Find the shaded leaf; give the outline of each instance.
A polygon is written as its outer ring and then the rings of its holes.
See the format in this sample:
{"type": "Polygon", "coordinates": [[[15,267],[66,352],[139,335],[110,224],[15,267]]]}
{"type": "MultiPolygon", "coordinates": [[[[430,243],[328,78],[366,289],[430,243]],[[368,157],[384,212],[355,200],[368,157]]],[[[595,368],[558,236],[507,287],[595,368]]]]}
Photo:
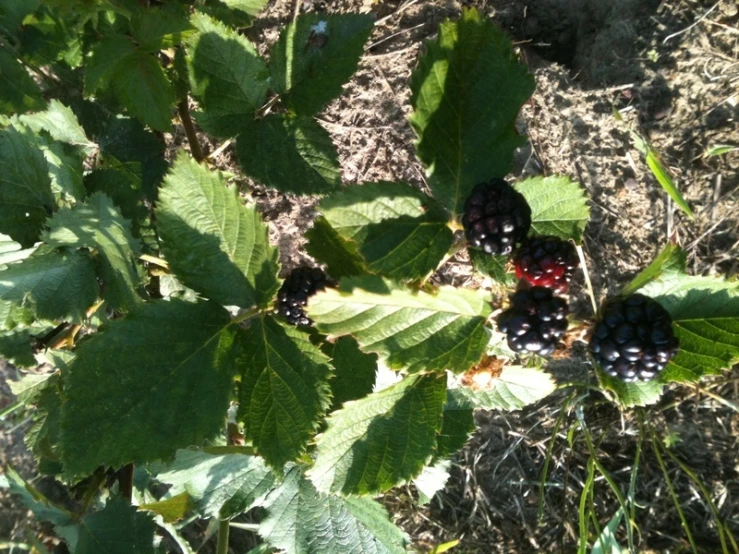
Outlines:
{"type": "Polygon", "coordinates": [[[0,113],[10,114],[21,113],[43,109],[45,103],[39,87],[21,64],[7,49],[3,48],[0,52],[0,113]]]}
{"type": "Polygon", "coordinates": [[[131,505],[123,498],[118,497],[110,499],[103,510],[86,515],[81,521],[77,543],[74,549],[75,554],[154,554],[154,537],[156,526],[151,515],[137,511],[136,507],[131,505]]]}
{"type": "Polygon", "coordinates": [[[449,369],[456,372],[465,371],[480,359],[486,348],[489,338],[485,323],[492,310],[483,293],[445,286],[433,293],[414,291],[374,276],[342,279],[339,289],[328,289],[311,298],[308,305],[308,314],[319,330],[327,334],[338,335],[353,334],[363,351],[377,353],[391,369],[405,368],[410,372],[449,369]]]}
{"type": "Polygon", "coordinates": [[[84,91],[87,96],[92,95],[101,87],[108,84],[116,74],[122,61],[128,56],[135,51],[135,46],[132,40],[124,35],[116,34],[110,34],[94,44],[90,56],[85,63],[84,86],[84,91]]]}
{"type": "Polygon", "coordinates": [[[347,82],[356,69],[365,43],[373,28],[373,17],[365,14],[341,14],[309,13],[300,16],[283,28],[278,41],[273,47],[270,54],[270,68],[272,76],[272,87],[277,93],[282,95],[286,105],[300,115],[312,115],[318,112],[330,101],[341,94],[343,84],[347,82]]]}
{"type": "Polygon", "coordinates": [[[47,163],[43,155],[34,143],[32,137],[25,136],[13,128],[0,129],[0,232],[5,233],[24,247],[29,247],[37,241],[46,218],[51,214],[54,203],[47,163]]]}
{"type": "Polygon", "coordinates": [[[244,424],[246,438],[251,440],[259,453],[273,468],[281,468],[286,462],[296,459],[305,448],[330,403],[330,392],[328,381],[332,369],[326,356],[310,342],[308,335],[292,327],[283,326],[270,316],[264,316],[253,320],[244,337],[244,356],[239,362],[243,372],[240,395],[239,418],[244,424]]]}
{"type": "Polygon", "coordinates": [[[394,279],[409,280],[423,277],[434,271],[453,243],[453,234],[447,223],[446,214],[436,202],[411,186],[400,183],[379,182],[350,186],[324,199],[319,205],[319,209],[327,221],[343,239],[354,241],[369,271],[394,279]]]}
{"type": "Polygon", "coordinates": [[[407,377],[395,385],[356,401],[349,402],[328,417],[326,431],[318,437],[315,463],[307,474],[319,491],[347,494],[377,494],[417,476],[432,456],[436,445],[436,433],[441,429],[443,405],[446,397],[446,376],[424,375],[407,377]]]}
{"type": "Polygon", "coordinates": [[[348,401],[363,398],[372,392],[375,381],[377,366],[377,356],[373,354],[366,354],[361,351],[355,339],[350,336],[343,336],[333,343],[325,342],[322,348],[323,352],[331,358],[331,363],[335,370],[334,376],[330,382],[333,400],[332,409],[336,409],[348,401]]]}
{"type": "Polygon", "coordinates": [[[262,221],[254,205],[243,206],[236,189],[228,187],[220,172],[213,172],[181,153],[173,166],[162,187],[156,213],[158,229],[162,240],[162,249],[171,269],[184,285],[224,305],[236,305],[247,308],[257,305],[264,307],[271,301],[279,286],[277,275],[279,270],[277,249],[270,246],[267,227],[262,221]]]}
{"type": "Polygon", "coordinates": [[[426,42],[426,53],[422,55],[411,79],[413,113],[410,122],[419,139],[415,142],[417,155],[426,168],[429,185],[435,197],[455,217],[462,212],[464,202],[476,184],[507,175],[512,166],[514,150],[526,141],[516,133],[515,121],[520,108],[534,90],[534,77],[528,74],[526,66],[517,60],[509,40],[498,26],[480,16],[476,9],[466,9],[459,21],[446,21],[440,25],[437,39],[426,42]]]}
{"type": "Polygon", "coordinates": [[[616,396],[620,403],[625,407],[639,407],[648,406],[656,403],[660,398],[663,392],[664,384],[657,379],[646,382],[639,381],[635,382],[625,382],[620,379],[612,377],[598,370],[598,375],[602,386],[606,389],[612,391],[616,396]]]}
{"type": "Polygon", "coordinates": [[[100,465],[117,467],[130,462],[141,463],[171,456],[176,450],[212,437],[222,428],[226,413],[237,352],[228,312],[211,302],[192,303],[173,299],[142,306],[125,318],[109,322],[104,329],[81,343],[65,378],[65,401],[62,417],[63,460],[67,473],[75,475],[90,472],[100,465]]]}
{"type": "Polygon", "coordinates": [[[326,194],[340,187],[341,178],[337,151],[328,133],[312,117],[289,117],[271,114],[258,121],[246,125],[237,141],[236,150],[240,165],[246,174],[265,185],[283,192],[298,194],[326,194]]]}
{"type": "Polygon", "coordinates": [[[313,227],[306,232],[305,236],[308,242],[305,246],[307,253],[326,265],[328,274],[335,279],[368,273],[362,258],[358,253],[356,244],[343,238],[323,217],[318,217],[314,222],[313,227]]]}
{"type": "Polygon", "coordinates": [[[573,240],[578,243],[582,241],[584,229],[589,219],[589,208],[584,190],[579,183],[571,181],[568,177],[560,176],[550,176],[548,177],[534,177],[515,183],[514,187],[525,197],[531,209],[532,233],[536,235],[553,235],[565,240],[573,240]]]}
{"type": "Polygon", "coordinates": [[[475,270],[484,275],[490,278],[502,286],[512,287],[516,284],[517,280],[514,273],[507,270],[509,260],[509,256],[493,256],[485,253],[482,249],[474,248],[468,248],[468,254],[475,270]]]}
{"type": "Polygon", "coordinates": [[[100,271],[105,283],[103,296],[115,308],[133,309],[140,301],[136,293],[141,279],[138,266],[135,261],[141,249],[140,242],[131,235],[130,223],[122,217],[120,211],[107,196],[101,193],[94,193],[83,203],[78,203],[70,208],[63,208],[48,221],[49,230],[44,233],[43,241],[54,246],[83,247],[97,250],[101,258],[100,271]]]}
{"type": "Polygon", "coordinates": [[[164,48],[170,48],[179,44],[186,38],[193,33],[193,28],[188,19],[186,11],[177,9],[176,5],[169,4],[164,7],[148,6],[144,9],[138,9],[131,19],[131,27],[133,36],[140,45],[141,49],[154,53],[164,48]]]}
{"type": "Polygon", "coordinates": [[[266,495],[273,487],[275,479],[273,474],[259,457],[236,454],[213,455],[201,451],[179,450],[174,460],[164,467],[164,471],[157,472],[156,479],[173,487],[167,493],[168,497],[175,497],[185,493],[189,496],[200,514],[205,517],[229,518],[247,511],[256,505],[261,505],[266,495]]]}
{"type": "Polygon", "coordinates": [[[260,525],[259,533],[268,544],[290,554],[401,554],[406,552],[405,546],[408,539],[400,529],[391,523],[387,513],[380,504],[369,498],[344,498],[318,493],[310,481],[304,478],[299,468],[293,467],[288,471],[282,484],[267,499],[268,516],[260,525]]]}
{"type": "Polygon", "coordinates": [[[447,391],[447,400],[444,406],[442,426],[437,436],[437,445],[434,460],[443,460],[449,458],[464,447],[476,427],[474,419],[473,408],[468,405],[465,401],[457,402],[458,396],[451,391],[447,391]]]}
{"type": "Polygon", "coordinates": [[[68,525],[74,521],[74,514],[61,507],[56,505],[31,484],[25,482],[13,468],[7,467],[4,471],[11,492],[19,496],[21,501],[27,509],[31,510],[36,518],[41,521],[47,521],[55,525],[68,525]]]}
{"type": "Polygon", "coordinates": [[[94,265],[87,254],[79,251],[73,252],[51,251],[40,255],[30,257],[23,261],[9,266],[0,273],[0,299],[13,302],[33,310],[39,319],[66,319],[80,323],[85,317],[86,311],[95,301],[99,292],[94,271],[94,265]]]}

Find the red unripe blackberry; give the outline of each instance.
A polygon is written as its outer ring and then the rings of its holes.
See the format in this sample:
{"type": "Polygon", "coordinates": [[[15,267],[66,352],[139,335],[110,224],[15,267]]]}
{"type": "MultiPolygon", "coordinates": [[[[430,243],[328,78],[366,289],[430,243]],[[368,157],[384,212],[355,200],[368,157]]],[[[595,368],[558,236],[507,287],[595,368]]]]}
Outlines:
{"type": "Polygon", "coordinates": [[[544,356],[550,355],[555,351],[558,341],[565,333],[568,327],[567,315],[568,311],[567,303],[563,298],[555,296],[552,290],[542,287],[534,287],[516,292],[511,299],[511,306],[498,317],[497,322],[499,329],[507,335],[509,348],[517,352],[529,352],[544,356]]]}
{"type": "Polygon", "coordinates": [[[679,342],[672,329],[672,321],[668,312],[656,301],[640,294],[634,294],[624,297],[617,297],[606,300],[601,309],[600,318],[595,324],[589,347],[596,361],[605,373],[628,382],[640,380],[648,381],[654,378],[678,352],[679,342]]]}
{"type": "Polygon", "coordinates": [[[524,197],[503,179],[494,179],[490,182],[477,185],[465,202],[462,221],[466,237],[472,247],[483,249],[485,253],[492,255],[506,255],[511,253],[517,244],[525,238],[531,228],[531,210],[524,197]]]}
{"type": "Polygon", "coordinates": [[[277,295],[278,301],[276,313],[287,319],[288,323],[295,325],[309,325],[313,322],[307,317],[304,308],[307,304],[308,298],[327,286],[327,278],[325,274],[320,268],[298,267],[289,274],[283,283],[277,295]]]}
{"type": "Polygon", "coordinates": [[[556,293],[566,293],[575,269],[579,266],[579,261],[575,247],[572,243],[553,236],[539,236],[525,240],[516,253],[514,260],[516,277],[525,279],[534,286],[541,286],[552,289],[556,293]]]}

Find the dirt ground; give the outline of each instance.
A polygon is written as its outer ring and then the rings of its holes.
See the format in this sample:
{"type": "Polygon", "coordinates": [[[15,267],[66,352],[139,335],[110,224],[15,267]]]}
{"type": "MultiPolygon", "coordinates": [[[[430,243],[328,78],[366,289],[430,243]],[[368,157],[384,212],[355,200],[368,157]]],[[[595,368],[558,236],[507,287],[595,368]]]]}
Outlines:
{"type": "MultiPolygon", "coordinates": [[[[434,37],[440,21],[458,16],[463,6],[475,6],[510,32],[537,81],[536,92],[522,110],[519,125],[531,143],[520,151],[512,176],[564,174],[583,184],[591,198],[591,220],[585,232],[584,250],[596,298],[618,292],[672,237],[688,251],[690,270],[698,274],[739,274],[739,152],[713,157],[704,154],[711,145],[739,143],[739,5],[733,0],[510,0],[440,1],[302,0],[302,10],[373,12],[378,22],[359,69],[343,94],[318,117],[338,147],[346,183],[394,179],[424,186],[424,173],[413,154],[408,81],[424,39],[434,37]],[[637,130],[651,141],[697,216],[691,221],[666,197],[630,140],[629,129],[637,130]]],[[[562,414],[565,390],[518,414],[479,413],[479,431],[454,461],[450,483],[427,507],[413,506],[414,490],[404,487],[383,498],[386,505],[423,551],[443,541],[462,540],[453,552],[480,553],[577,552],[579,495],[587,475],[587,456],[573,409],[562,414]],[[551,461],[542,499],[539,488],[541,470],[548,455],[551,461]]],[[[659,433],[677,443],[672,451],[703,481],[725,523],[739,538],[739,368],[694,389],[672,388],[646,416],[659,433]]],[[[645,439],[636,491],[639,552],[681,552],[690,550],[659,463],[645,439]]],[[[577,400],[600,452],[599,458],[623,491],[627,490],[639,437],[639,424],[634,413],[622,414],[595,392],[577,400]]],[[[310,259],[302,251],[302,235],[313,219],[316,201],[267,191],[243,179],[270,225],[272,239],[280,246],[285,270],[310,259]]],[[[668,474],[690,525],[698,552],[721,552],[710,508],[694,485],[673,461],[666,460],[668,474]]],[[[281,0],[271,4],[247,34],[263,53],[276,41],[281,25],[291,19],[295,3],[281,0]]],[[[32,468],[19,438],[24,418],[0,421],[0,462],[32,468]]],[[[0,537],[22,537],[25,513],[0,491],[0,537]]],[[[601,526],[606,525],[619,506],[602,479],[598,479],[593,501],[601,526]]],[[[476,282],[462,253],[437,275],[438,281],[462,285],[476,282]]],[[[593,316],[581,275],[573,287],[572,305],[581,319],[593,316]]],[[[221,169],[236,170],[231,147],[212,160],[221,169]]],[[[553,373],[572,379],[572,364],[562,361],[553,364],[553,373]]],[[[187,141],[179,128],[169,139],[173,150],[187,141]]],[[[0,381],[0,410],[12,400],[0,381]]]]}

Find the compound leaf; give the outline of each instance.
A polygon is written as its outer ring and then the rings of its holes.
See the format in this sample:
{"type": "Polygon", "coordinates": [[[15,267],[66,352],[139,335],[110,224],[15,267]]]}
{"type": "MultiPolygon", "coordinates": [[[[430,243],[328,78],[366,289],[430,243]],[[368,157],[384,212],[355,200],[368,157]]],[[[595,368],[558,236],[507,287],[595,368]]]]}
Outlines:
{"type": "Polygon", "coordinates": [[[99,253],[101,274],[105,282],[104,297],[114,308],[132,309],[140,301],[135,291],[140,281],[139,269],[135,260],[141,249],[140,242],[131,235],[130,222],[123,218],[120,211],[107,196],[101,193],[94,193],[83,203],[78,203],[70,208],[63,208],[48,221],[49,230],[44,233],[44,242],[54,246],[96,249],[99,253]]]}
{"type": "Polygon", "coordinates": [[[435,197],[455,217],[462,212],[463,203],[475,185],[507,174],[512,166],[514,150],[525,142],[515,130],[515,121],[520,108],[534,90],[534,78],[527,73],[526,66],[517,60],[509,40],[500,28],[480,16],[475,9],[464,10],[459,21],[448,21],[440,24],[438,39],[426,43],[426,53],[419,58],[419,63],[411,78],[412,103],[414,111],[409,120],[418,137],[416,144],[417,155],[426,168],[429,185],[435,197]]]}
{"type": "Polygon", "coordinates": [[[305,247],[308,253],[322,263],[326,264],[328,273],[332,277],[336,279],[344,277],[365,274],[367,270],[364,261],[357,250],[357,245],[352,241],[344,239],[330,224],[324,217],[318,217],[314,222],[313,227],[306,232],[305,236],[308,241],[305,247]]]}
{"type": "Polygon", "coordinates": [[[400,280],[411,280],[423,277],[435,269],[453,243],[453,234],[447,223],[446,214],[435,201],[407,184],[379,182],[347,187],[325,199],[319,204],[319,209],[327,221],[343,239],[355,242],[370,272],[400,280]]]}
{"type": "Polygon", "coordinates": [[[82,519],[79,529],[77,543],[74,549],[75,554],[154,554],[154,537],[156,526],[151,515],[138,511],[136,507],[131,505],[123,498],[118,497],[110,499],[103,510],[87,515],[82,519]]]}
{"type": "Polygon", "coordinates": [[[337,151],[327,131],[318,124],[315,119],[308,117],[291,117],[273,114],[246,125],[237,141],[236,150],[240,165],[246,174],[267,186],[283,192],[298,194],[326,194],[340,187],[341,180],[337,151]]]}
{"type": "Polygon", "coordinates": [[[45,103],[39,87],[21,64],[8,50],[3,48],[0,52],[0,113],[8,114],[21,113],[43,109],[45,103]]]}
{"type": "Polygon", "coordinates": [[[343,84],[347,82],[357,67],[365,43],[373,28],[373,17],[363,14],[338,14],[313,13],[303,15],[282,30],[279,41],[273,46],[270,57],[273,90],[282,95],[288,107],[300,115],[312,115],[318,112],[329,102],[341,93],[343,84]]]}
{"type": "Polygon", "coordinates": [[[391,523],[387,513],[380,504],[369,498],[346,498],[318,493],[310,481],[304,477],[297,466],[288,471],[282,484],[267,499],[268,516],[260,525],[259,532],[268,544],[288,554],[404,554],[407,537],[400,529],[391,523]]]}
{"type": "Polygon", "coordinates": [[[450,396],[454,405],[461,406],[473,409],[477,408],[508,411],[519,410],[544,398],[555,390],[556,384],[550,374],[536,368],[517,366],[504,366],[499,376],[494,377],[484,387],[474,388],[463,386],[450,390],[450,396]]]}
{"type": "Polygon", "coordinates": [[[254,305],[264,306],[271,301],[279,285],[277,274],[279,270],[277,249],[269,245],[268,230],[254,206],[243,206],[236,189],[228,187],[220,172],[213,172],[181,153],[168,175],[161,190],[157,211],[157,223],[163,244],[163,252],[173,271],[186,286],[224,305],[235,305],[248,308],[254,305]]]}
{"type": "Polygon", "coordinates": [[[318,329],[326,334],[339,335],[353,334],[364,352],[375,352],[392,370],[405,368],[410,372],[451,370],[457,372],[465,371],[482,357],[489,339],[485,323],[491,311],[490,305],[482,294],[474,291],[443,286],[434,293],[415,291],[375,276],[363,276],[343,279],[338,289],[328,289],[309,299],[308,314],[315,322],[318,329]]]}
{"type": "Polygon", "coordinates": [[[193,95],[197,98],[204,112],[204,119],[197,119],[211,133],[222,138],[234,136],[241,130],[245,121],[253,119],[256,111],[262,107],[269,85],[269,73],[264,62],[258,55],[253,45],[245,38],[216,20],[202,14],[195,14],[190,21],[200,31],[188,40],[186,47],[190,81],[193,95]]]}
{"type": "Polygon", "coordinates": [[[281,325],[269,315],[254,319],[244,336],[245,354],[239,362],[243,372],[240,395],[239,417],[245,426],[245,436],[252,441],[257,450],[273,468],[281,468],[286,462],[296,459],[308,443],[330,403],[330,390],[328,384],[331,368],[328,357],[309,341],[308,335],[294,328],[281,325]]]}
{"type": "Polygon", "coordinates": [[[322,348],[323,352],[332,358],[331,362],[336,372],[330,382],[333,400],[332,409],[338,408],[345,402],[365,397],[372,392],[375,382],[377,367],[377,356],[373,354],[366,354],[361,351],[355,339],[350,336],[339,337],[334,343],[326,342],[322,348]]]}
{"type": "Polygon", "coordinates": [[[37,240],[46,219],[51,213],[54,203],[47,163],[42,153],[36,146],[31,136],[25,136],[12,127],[0,130],[0,232],[5,233],[26,248],[34,244],[37,240]]]}
{"type": "Polygon", "coordinates": [[[81,251],[65,252],[51,251],[40,255],[32,256],[21,262],[9,266],[0,273],[0,298],[34,310],[38,318],[54,320],[69,317],[75,322],[80,322],[84,319],[86,311],[96,299],[99,291],[95,276],[94,266],[88,255],[81,251]]]}
{"type": "Polygon", "coordinates": [[[563,239],[581,242],[584,230],[589,218],[589,209],[583,188],[577,183],[564,176],[550,176],[548,177],[533,177],[517,183],[513,186],[526,198],[532,212],[532,232],[537,235],[553,235],[563,239]]]}
{"type": "Polygon", "coordinates": [[[442,425],[442,411],[446,396],[446,375],[413,375],[386,389],[356,401],[349,402],[328,417],[326,431],[318,437],[315,464],[307,473],[320,492],[350,494],[377,494],[418,475],[432,456],[437,443],[436,436],[442,425]]]}
{"type": "Polygon", "coordinates": [[[144,305],[123,319],[111,321],[103,330],[81,343],[65,377],[65,400],[62,416],[62,458],[67,471],[74,475],[90,472],[100,465],[117,467],[130,462],[142,463],[172,456],[177,449],[196,444],[216,434],[223,426],[236,365],[237,347],[228,312],[211,302],[194,303],[174,299],[144,305]]]}
{"type": "Polygon", "coordinates": [[[247,511],[253,507],[261,504],[267,493],[272,489],[275,480],[274,475],[259,457],[237,454],[212,455],[201,451],[179,450],[174,460],[155,476],[157,480],[172,486],[167,493],[168,498],[185,493],[190,497],[199,513],[205,517],[214,517],[229,518],[247,511]]]}

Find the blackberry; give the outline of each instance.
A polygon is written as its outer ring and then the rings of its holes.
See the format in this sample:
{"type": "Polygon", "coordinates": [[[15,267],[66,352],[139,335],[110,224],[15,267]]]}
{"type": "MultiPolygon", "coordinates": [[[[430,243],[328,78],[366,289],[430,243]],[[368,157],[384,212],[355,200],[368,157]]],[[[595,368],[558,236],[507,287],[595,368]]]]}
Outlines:
{"type": "Polygon", "coordinates": [[[550,355],[555,351],[558,341],[566,332],[568,325],[567,317],[568,309],[565,299],[553,295],[553,290],[543,287],[534,287],[516,292],[511,299],[511,307],[500,315],[497,320],[498,328],[507,335],[509,348],[517,352],[529,352],[544,356],[550,355]]]}
{"type": "Polygon", "coordinates": [[[679,348],[679,342],[672,329],[672,321],[668,312],[656,301],[640,294],[633,294],[625,297],[618,297],[607,300],[602,306],[600,319],[595,324],[589,347],[595,359],[605,373],[628,382],[640,380],[648,381],[654,378],[676,354],[679,348]]]}
{"type": "Polygon", "coordinates": [[[276,313],[287,319],[288,323],[295,325],[309,325],[313,322],[307,316],[304,310],[309,297],[327,286],[327,278],[325,274],[320,268],[298,267],[288,275],[278,292],[278,303],[276,313]]]}
{"type": "Polygon", "coordinates": [[[466,237],[471,246],[483,249],[485,253],[492,255],[506,255],[511,253],[518,242],[525,238],[531,228],[531,210],[524,197],[503,179],[494,179],[490,182],[476,185],[465,203],[462,221],[466,237]]]}
{"type": "Polygon", "coordinates": [[[578,267],[579,262],[576,250],[572,243],[553,236],[538,236],[523,242],[516,254],[514,260],[516,277],[525,279],[534,286],[541,286],[552,289],[556,293],[566,293],[574,271],[578,267]]]}

